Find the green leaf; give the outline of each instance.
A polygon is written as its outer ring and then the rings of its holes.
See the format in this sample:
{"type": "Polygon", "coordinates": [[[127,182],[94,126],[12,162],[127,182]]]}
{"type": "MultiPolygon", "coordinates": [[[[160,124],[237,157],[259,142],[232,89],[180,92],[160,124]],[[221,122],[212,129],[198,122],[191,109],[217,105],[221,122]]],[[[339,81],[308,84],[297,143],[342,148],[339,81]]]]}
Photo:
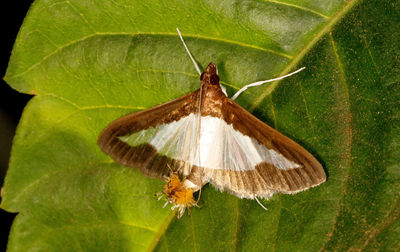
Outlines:
{"type": "Polygon", "coordinates": [[[120,251],[170,250],[175,251],[247,251],[400,250],[400,166],[400,5],[399,1],[316,0],[254,1],[144,1],[36,0],[32,6],[19,33],[5,78],[12,87],[19,91],[36,95],[26,107],[14,140],[10,165],[3,190],[1,208],[18,213],[13,225],[8,246],[8,251],[120,251]],[[231,94],[245,84],[278,76],[303,66],[308,68],[296,76],[266,86],[249,89],[237,101],[264,121],[303,145],[321,161],[328,174],[327,182],[315,188],[293,195],[278,195],[263,203],[270,209],[266,212],[253,200],[244,200],[216,190],[210,185],[204,187],[199,207],[179,220],[152,195],[162,189],[162,181],[147,178],[137,171],[116,164],[96,146],[97,136],[108,123],[120,116],[171,100],[199,87],[199,78],[176,33],[175,28],[179,26],[192,53],[203,68],[212,61],[218,65],[221,80],[231,94]]]}

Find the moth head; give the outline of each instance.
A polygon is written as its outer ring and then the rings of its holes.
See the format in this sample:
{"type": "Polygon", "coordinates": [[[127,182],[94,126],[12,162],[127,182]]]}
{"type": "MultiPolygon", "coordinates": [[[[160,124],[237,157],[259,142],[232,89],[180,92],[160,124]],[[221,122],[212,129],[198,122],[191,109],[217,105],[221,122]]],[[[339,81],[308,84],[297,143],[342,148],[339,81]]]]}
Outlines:
{"type": "Polygon", "coordinates": [[[211,62],[207,67],[205,72],[202,73],[200,79],[203,82],[207,82],[212,85],[219,85],[219,78],[218,74],[217,67],[215,64],[211,62]]]}

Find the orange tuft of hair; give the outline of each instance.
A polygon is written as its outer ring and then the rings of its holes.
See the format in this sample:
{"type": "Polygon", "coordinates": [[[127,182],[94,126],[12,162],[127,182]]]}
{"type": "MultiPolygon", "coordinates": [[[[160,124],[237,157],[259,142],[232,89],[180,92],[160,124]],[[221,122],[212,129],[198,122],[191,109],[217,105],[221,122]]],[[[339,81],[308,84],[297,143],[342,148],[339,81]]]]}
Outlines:
{"type": "Polygon", "coordinates": [[[191,188],[187,188],[176,173],[174,173],[168,178],[164,187],[163,193],[165,194],[167,198],[167,202],[170,203],[174,204],[174,208],[179,208],[178,217],[181,217],[185,210],[185,208],[190,207],[196,205],[196,201],[194,199],[193,195],[193,191],[191,188]]]}
{"type": "Polygon", "coordinates": [[[182,186],[182,183],[178,175],[174,173],[168,178],[167,178],[166,182],[168,182],[164,185],[164,189],[163,193],[167,195],[173,194],[174,191],[178,189],[182,186]]]}

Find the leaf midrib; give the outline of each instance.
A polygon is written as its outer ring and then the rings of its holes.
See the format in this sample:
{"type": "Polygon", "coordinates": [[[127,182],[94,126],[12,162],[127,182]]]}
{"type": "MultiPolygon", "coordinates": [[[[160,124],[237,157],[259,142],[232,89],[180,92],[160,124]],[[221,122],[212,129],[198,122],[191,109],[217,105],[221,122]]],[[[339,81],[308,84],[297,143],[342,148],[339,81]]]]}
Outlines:
{"type": "MultiPolygon", "coordinates": [[[[331,31],[335,24],[337,24],[340,19],[357,4],[363,0],[349,0],[344,6],[331,17],[328,21],[311,39],[303,48],[301,48],[297,54],[295,54],[290,63],[283,69],[281,73],[276,76],[282,76],[288,74],[304,57],[316,44],[326,34],[331,31]]],[[[250,106],[249,111],[251,112],[258,107],[260,103],[264,100],[264,98],[273,92],[277,86],[282,80],[279,80],[272,83],[266,87],[260,96],[256,98],[252,105],[250,106]]]]}

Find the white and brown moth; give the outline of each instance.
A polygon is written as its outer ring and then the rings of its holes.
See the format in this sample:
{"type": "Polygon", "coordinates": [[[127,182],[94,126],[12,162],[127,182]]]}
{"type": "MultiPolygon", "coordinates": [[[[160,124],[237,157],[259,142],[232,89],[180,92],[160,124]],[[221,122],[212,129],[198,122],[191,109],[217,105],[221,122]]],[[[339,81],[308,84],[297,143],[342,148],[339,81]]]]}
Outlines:
{"type": "MultiPolygon", "coordinates": [[[[327,179],[323,168],[316,158],[301,146],[264,123],[240,106],[221,89],[216,64],[210,63],[200,77],[201,83],[200,89],[164,104],[119,118],[107,126],[100,135],[98,141],[99,146],[117,162],[130,167],[137,168],[150,177],[168,178],[163,192],[166,196],[168,203],[174,204],[173,208],[179,208],[178,214],[179,218],[186,208],[196,204],[192,194],[208,183],[223,191],[227,191],[238,197],[253,199],[261,198],[268,199],[275,193],[293,194],[321,184],[327,179]]],[[[251,84],[240,90],[233,98],[249,86],[259,85],[268,81],[251,84]]],[[[184,44],[191,58],[190,52],[184,44]]]]}

